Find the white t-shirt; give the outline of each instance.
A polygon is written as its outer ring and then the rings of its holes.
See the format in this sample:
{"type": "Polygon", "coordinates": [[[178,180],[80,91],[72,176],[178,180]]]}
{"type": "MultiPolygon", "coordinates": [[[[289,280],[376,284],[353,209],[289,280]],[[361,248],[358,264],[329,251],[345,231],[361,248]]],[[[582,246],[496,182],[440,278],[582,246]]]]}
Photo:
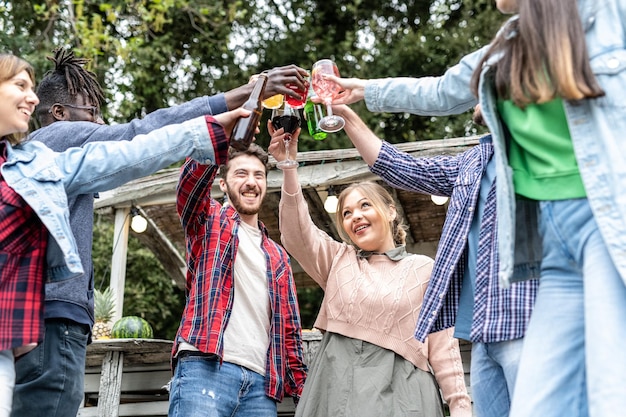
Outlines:
{"type": "Polygon", "coordinates": [[[224,361],[237,364],[245,367],[265,376],[269,336],[271,311],[267,278],[267,264],[265,254],[261,248],[262,236],[260,230],[241,221],[238,231],[239,243],[234,265],[233,301],[232,312],[227,326],[224,333],[224,361]]]}

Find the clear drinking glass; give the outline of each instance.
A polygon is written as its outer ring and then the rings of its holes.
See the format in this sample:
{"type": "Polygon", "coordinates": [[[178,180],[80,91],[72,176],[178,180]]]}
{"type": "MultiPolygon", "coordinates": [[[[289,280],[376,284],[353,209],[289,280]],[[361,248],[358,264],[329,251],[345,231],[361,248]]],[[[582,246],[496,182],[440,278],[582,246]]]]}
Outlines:
{"type": "Polygon", "coordinates": [[[299,110],[292,107],[286,102],[282,107],[274,109],[272,111],[271,121],[274,129],[284,128],[286,134],[284,140],[285,148],[287,156],[287,159],[278,162],[276,166],[280,169],[298,166],[298,162],[290,158],[289,150],[291,141],[291,136],[301,124],[301,119],[299,110]]]}
{"type": "Polygon", "coordinates": [[[319,121],[319,128],[324,131],[330,133],[340,131],[345,125],[345,121],[341,116],[333,115],[331,105],[333,100],[341,90],[341,86],[334,82],[324,78],[322,74],[334,75],[340,77],[336,64],[331,59],[323,59],[314,63],[312,70],[312,86],[315,92],[325,103],[327,110],[327,115],[319,121]]]}
{"type": "Polygon", "coordinates": [[[288,95],[285,95],[285,100],[292,108],[297,109],[304,107],[307,99],[307,95],[309,88],[309,81],[308,77],[305,77],[304,82],[305,90],[300,89],[294,84],[287,84],[286,86],[295,92],[300,95],[301,99],[297,99],[288,95]]]}

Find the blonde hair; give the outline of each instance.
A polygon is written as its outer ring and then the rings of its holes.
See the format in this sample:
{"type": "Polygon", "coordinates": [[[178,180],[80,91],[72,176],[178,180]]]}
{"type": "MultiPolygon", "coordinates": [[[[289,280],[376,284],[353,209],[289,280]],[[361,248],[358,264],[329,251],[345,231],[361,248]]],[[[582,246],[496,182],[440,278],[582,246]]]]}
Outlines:
{"type": "MultiPolygon", "coordinates": [[[[35,79],[35,72],[33,67],[26,61],[11,54],[0,54],[0,83],[3,83],[11,79],[22,71],[26,71],[34,85],[35,79]]],[[[13,145],[21,143],[27,134],[20,132],[4,135],[1,139],[6,140],[13,145]]]]}
{"type": "MultiPolygon", "coordinates": [[[[390,208],[395,208],[395,202],[389,192],[382,186],[377,183],[370,181],[365,181],[352,184],[345,188],[338,196],[338,203],[335,218],[340,237],[346,242],[356,246],[350,239],[347,233],[343,227],[343,209],[347,195],[356,190],[361,191],[372,203],[374,209],[382,218],[386,218],[389,214],[390,208]]],[[[396,216],[393,220],[386,224],[387,231],[392,234],[396,246],[406,244],[406,226],[400,216],[396,216]]]]}

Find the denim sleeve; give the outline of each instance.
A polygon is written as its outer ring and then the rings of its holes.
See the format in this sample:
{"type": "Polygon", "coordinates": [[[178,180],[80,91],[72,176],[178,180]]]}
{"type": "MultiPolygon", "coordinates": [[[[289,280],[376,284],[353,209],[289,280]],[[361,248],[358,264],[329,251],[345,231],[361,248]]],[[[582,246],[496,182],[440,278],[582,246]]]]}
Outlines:
{"type": "Polygon", "coordinates": [[[422,77],[418,78],[402,77],[371,80],[365,87],[365,100],[368,110],[375,112],[409,113],[419,115],[426,115],[437,116],[463,113],[477,104],[479,99],[471,93],[470,82],[474,71],[489,46],[488,45],[466,56],[457,64],[446,71],[441,77],[422,77]]]}

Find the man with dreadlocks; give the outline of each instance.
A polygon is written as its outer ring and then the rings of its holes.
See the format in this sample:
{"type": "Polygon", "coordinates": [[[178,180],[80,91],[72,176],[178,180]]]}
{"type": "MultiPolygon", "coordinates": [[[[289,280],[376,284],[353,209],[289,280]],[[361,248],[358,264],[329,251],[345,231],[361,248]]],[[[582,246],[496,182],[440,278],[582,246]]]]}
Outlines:
{"type": "MultiPolygon", "coordinates": [[[[16,383],[12,417],[37,416],[75,417],[83,397],[86,350],[94,320],[93,290],[94,286],[92,260],[93,194],[77,196],[69,201],[71,227],[76,239],[81,261],[86,272],[81,278],[46,285],[45,310],[45,342],[16,362],[16,383]]],[[[136,136],[170,124],[180,123],[199,116],[222,113],[241,106],[252,90],[252,85],[247,83],[230,91],[209,97],[203,96],[177,106],[161,109],[125,124],[106,126],[101,118],[101,107],[104,103],[104,93],[94,74],[83,67],[88,60],[75,57],[72,51],[57,48],[49,59],[54,63],[54,68],[45,74],[37,90],[40,102],[36,109],[36,115],[42,127],[31,134],[32,139],[42,141],[55,151],[62,151],[70,147],[79,147],[89,142],[129,140],[136,136]]],[[[294,84],[304,89],[303,78],[308,72],[294,65],[270,69],[265,92],[266,97],[278,94],[298,95],[285,84],[294,84]]]]}

